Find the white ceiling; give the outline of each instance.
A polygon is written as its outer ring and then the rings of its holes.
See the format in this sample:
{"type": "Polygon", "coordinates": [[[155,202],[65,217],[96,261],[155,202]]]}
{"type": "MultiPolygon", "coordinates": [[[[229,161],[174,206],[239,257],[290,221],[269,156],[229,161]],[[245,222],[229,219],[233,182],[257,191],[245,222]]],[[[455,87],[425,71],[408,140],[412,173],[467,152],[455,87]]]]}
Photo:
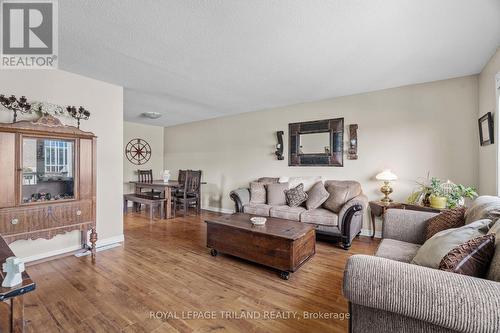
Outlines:
{"type": "Polygon", "coordinates": [[[500,0],[204,0],[104,0],[61,0],[59,4],[60,68],[105,81],[124,86],[125,120],[167,126],[238,113],[323,99],[416,83],[425,82],[478,73],[500,44],[500,0]],[[138,115],[148,111],[162,112],[163,117],[156,120],[143,119],[138,115]]]}

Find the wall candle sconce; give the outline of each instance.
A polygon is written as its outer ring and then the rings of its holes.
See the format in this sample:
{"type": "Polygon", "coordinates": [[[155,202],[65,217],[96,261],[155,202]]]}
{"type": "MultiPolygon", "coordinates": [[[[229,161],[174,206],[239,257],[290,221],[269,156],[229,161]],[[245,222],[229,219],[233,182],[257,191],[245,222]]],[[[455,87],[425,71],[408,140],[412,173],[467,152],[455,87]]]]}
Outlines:
{"type": "Polygon", "coordinates": [[[357,133],[358,125],[356,124],[352,124],[350,125],[349,126],[349,146],[348,151],[347,158],[351,160],[356,160],[358,159],[357,150],[358,146],[357,133]]]}
{"type": "Polygon", "coordinates": [[[276,155],[278,160],[282,160],[284,159],[283,152],[283,136],[284,132],[282,131],[276,131],[278,143],[276,144],[276,148],[275,155],[276,155]]]}

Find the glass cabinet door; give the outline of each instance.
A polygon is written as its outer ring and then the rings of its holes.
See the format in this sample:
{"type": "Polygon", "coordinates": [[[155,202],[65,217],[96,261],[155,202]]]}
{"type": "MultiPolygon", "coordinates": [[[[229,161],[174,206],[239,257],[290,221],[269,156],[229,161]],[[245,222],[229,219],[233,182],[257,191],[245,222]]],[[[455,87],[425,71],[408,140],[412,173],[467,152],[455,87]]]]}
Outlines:
{"type": "Polygon", "coordinates": [[[23,138],[22,155],[22,203],[28,203],[50,201],[69,199],[74,199],[74,140],[68,140],[48,138],[27,138],[23,138]]]}

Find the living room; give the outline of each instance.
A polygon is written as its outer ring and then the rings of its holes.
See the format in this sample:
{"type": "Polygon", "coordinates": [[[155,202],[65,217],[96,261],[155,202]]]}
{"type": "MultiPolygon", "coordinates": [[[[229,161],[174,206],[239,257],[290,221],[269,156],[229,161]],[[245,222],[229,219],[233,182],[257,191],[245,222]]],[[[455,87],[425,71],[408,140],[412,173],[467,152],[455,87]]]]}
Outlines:
{"type": "Polygon", "coordinates": [[[137,1],[5,1],[1,1],[3,31],[0,73],[0,184],[4,190],[0,202],[0,280],[0,332],[247,332],[500,332],[500,283],[500,225],[498,121],[500,98],[500,3],[494,0],[466,1],[243,1],[142,3],[137,1]]]}

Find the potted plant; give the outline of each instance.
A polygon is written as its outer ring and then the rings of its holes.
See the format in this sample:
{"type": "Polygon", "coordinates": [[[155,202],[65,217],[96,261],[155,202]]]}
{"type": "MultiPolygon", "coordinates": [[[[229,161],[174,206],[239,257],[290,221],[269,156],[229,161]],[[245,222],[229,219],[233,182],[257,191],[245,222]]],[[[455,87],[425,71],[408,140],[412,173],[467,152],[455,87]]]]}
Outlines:
{"type": "Polygon", "coordinates": [[[454,208],[458,206],[464,206],[466,197],[472,199],[478,195],[473,187],[465,186],[461,184],[455,184],[449,181],[445,182],[433,176],[428,183],[418,182],[419,189],[411,194],[407,199],[408,203],[421,205],[439,209],[450,208],[454,208]]]}
{"type": "Polygon", "coordinates": [[[433,177],[431,180],[429,188],[430,188],[430,194],[429,199],[430,207],[438,209],[443,209],[447,207],[447,198],[445,190],[443,186],[443,182],[442,181],[438,179],[433,177]]]}

